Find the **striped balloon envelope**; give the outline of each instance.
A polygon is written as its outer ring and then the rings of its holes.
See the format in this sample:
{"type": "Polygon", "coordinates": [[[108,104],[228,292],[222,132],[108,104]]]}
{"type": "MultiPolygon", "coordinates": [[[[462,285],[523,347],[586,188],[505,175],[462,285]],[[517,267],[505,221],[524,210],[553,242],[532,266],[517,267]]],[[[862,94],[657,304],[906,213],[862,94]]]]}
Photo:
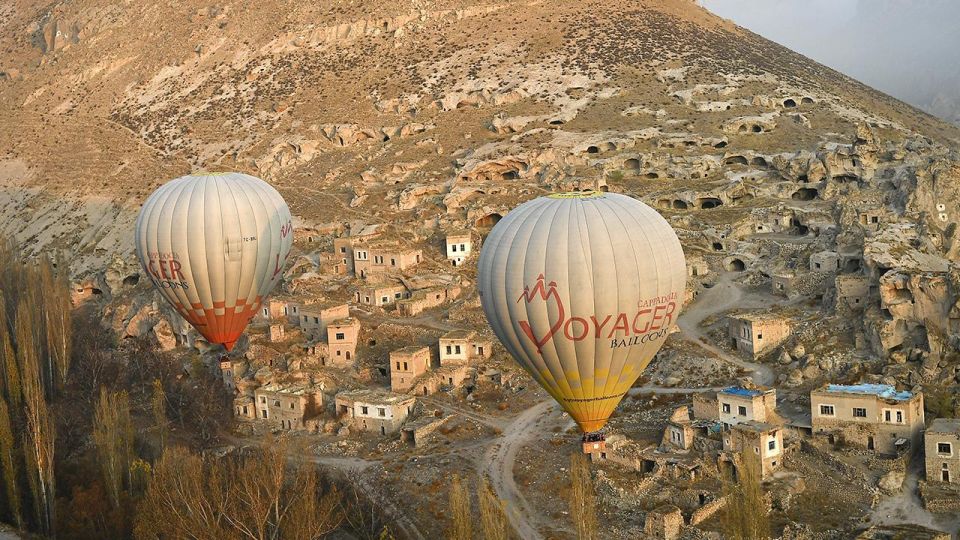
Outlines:
{"type": "Polygon", "coordinates": [[[210,343],[222,344],[228,351],[232,349],[250,320],[259,310],[265,298],[280,280],[292,245],[292,220],[287,204],[273,187],[256,177],[239,173],[199,173],[178,178],[161,186],[145,202],[135,225],[136,253],[144,270],[164,298],[210,343]]]}
{"type": "Polygon", "coordinates": [[[500,221],[485,239],[478,262],[478,284],[483,310],[495,334],[519,364],[562,405],[585,433],[598,432],[662,345],[677,320],[683,300],[686,280],[685,259],[679,240],[668,222],[649,206],[627,196],[602,192],[571,192],[544,196],[520,205],[500,221]]]}

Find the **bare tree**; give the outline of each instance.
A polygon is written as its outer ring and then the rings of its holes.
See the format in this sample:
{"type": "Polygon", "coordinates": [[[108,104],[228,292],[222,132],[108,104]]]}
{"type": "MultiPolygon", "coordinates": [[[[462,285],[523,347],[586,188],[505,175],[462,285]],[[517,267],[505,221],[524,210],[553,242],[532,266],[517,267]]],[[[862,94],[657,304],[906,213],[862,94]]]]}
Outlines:
{"type": "Polygon", "coordinates": [[[129,489],[131,469],[133,458],[134,431],[130,413],[129,397],[125,391],[113,392],[101,387],[99,400],[96,407],[92,437],[97,451],[98,461],[108,496],[114,509],[120,509],[122,502],[122,496],[125,489],[129,489]]]}
{"type": "Polygon", "coordinates": [[[497,497],[485,476],[481,476],[477,490],[477,494],[479,505],[482,529],[485,540],[507,540],[508,536],[508,524],[504,502],[497,497]]]}
{"type": "Polygon", "coordinates": [[[451,521],[448,536],[449,540],[472,540],[472,519],[470,495],[468,487],[464,481],[458,475],[454,474],[451,481],[449,496],[449,509],[451,521]]]}
{"type": "Polygon", "coordinates": [[[36,520],[41,533],[48,535],[53,535],[55,496],[54,467],[54,445],[55,431],[49,412],[44,390],[40,360],[40,349],[36,328],[36,319],[29,300],[30,293],[20,297],[16,320],[16,339],[17,355],[21,371],[27,430],[25,438],[24,451],[28,465],[27,473],[33,496],[36,520]]]}
{"type": "Polygon", "coordinates": [[[19,409],[22,403],[22,391],[20,377],[20,370],[18,366],[17,359],[11,336],[13,329],[10,325],[7,316],[6,299],[2,290],[0,290],[0,370],[2,370],[2,389],[10,407],[14,409],[19,409]]]}
{"type": "Polygon", "coordinates": [[[760,458],[749,452],[742,452],[735,457],[736,480],[725,477],[723,492],[726,500],[721,516],[721,520],[726,538],[733,540],[742,540],[765,539],[771,537],[766,501],[763,494],[760,476],[760,458]]]}
{"type": "Polygon", "coordinates": [[[154,422],[158,432],[160,447],[162,449],[166,447],[167,438],[169,426],[169,422],[166,411],[166,407],[167,403],[165,391],[161,379],[155,379],[153,383],[153,391],[151,399],[151,405],[154,422]]]}
{"type": "Polygon", "coordinates": [[[571,489],[569,497],[569,504],[570,514],[579,540],[593,540],[597,538],[596,494],[588,462],[585,456],[580,453],[571,454],[571,489]]]}
{"type": "Polygon", "coordinates": [[[5,499],[7,503],[7,510],[19,529],[23,527],[21,508],[21,501],[18,484],[19,476],[19,468],[15,450],[17,446],[14,438],[9,410],[6,400],[0,397],[0,474],[2,474],[5,499]]]}
{"type": "Polygon", "coordinates": [[[55,272],[49,260],[44,259],[39,266],[40,280],[42,288],[42,307],[45,331],[47,358],[47,368],[51,382],[49,395],[54,395],[62,390],[67,378],[70,364],[72,344],[72,326],[71,305],[66,263],[60,258],[57,265],[59,270],[55,272]]]}

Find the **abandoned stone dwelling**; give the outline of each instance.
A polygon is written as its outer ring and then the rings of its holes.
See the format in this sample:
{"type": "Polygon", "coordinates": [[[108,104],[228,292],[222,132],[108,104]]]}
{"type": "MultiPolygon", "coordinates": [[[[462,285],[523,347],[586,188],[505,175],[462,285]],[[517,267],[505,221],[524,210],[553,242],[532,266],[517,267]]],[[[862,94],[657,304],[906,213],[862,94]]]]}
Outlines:
{"type": "MultiPolygon", "coordinates": [[[[323,395],[320,388],[305,384],[293,384],[287,385],[276,383],[272,383],[260,387],[254,390],[254,400],[258,420],[266,421],[282,429],[291,430],[297,430],[306,428],[306,421],[322,412],[323,402],[323,395]]],[[[249,418],[249,414],[245,414],[238,410],[238,416],[249,418]]]]}
{"type": "Polygon", "coordinates": [[[313,304],[303,305],[299,311],[299,321],[298,325],[307,337],[315,339],[325,336],[327,328],[332,321],[350,317],[349,309],[349,305],[344,303],[324,303],[322,304],[313,304]]]}
{"type": "Polygon", "coordinates": [[[472,233],[468,230],[461,230],[448,233],[446,237],[446,256],[453,266],[459,266],[472,255],[472,233]]]}
{"type": "Polygon", "coordinates": [[[353,246],[354,258],[354,271],[357,276],[363,278],[373,275],[382,274],[388,272],[399,272],[412,267],[420,263],[422,259],[422,252],[418,249],[406,247],[395,241],[374,240],[359,242],[353,246]]]}
{"type": "Polygon", "coordinates": [[[439,340],[440,366],[460,364],[465,364],[475,360],[491,358],[492,352],[492,340],[485,338],[479,338],[475,331],[463,330],[454,330],[443,335],[439,340]]]}
{"type": "Polygon", "coordinates": [[[767,314],[742,314],[728,317],[728,333],[735,349],[752,357],[757,358],[774,349],[789,338],[791,333],[790,319],[767,314]]]}
{"type": "MultiPolygon", "coordinates": [[[[754,467],[758,477],[765,480],[774,472],[782,467],[783,459],[783,431],[780,427],[762,422],[748,421],[733,426],[728,433],[723,434],[723,451],[729,453],[741,453],[739,467],[750,466],[754,467]]],[[[734,456],[727,456],[730,460],[735,460],[734,456]]]]}
{"type": "Polygon", "coordinates": [[[371,389],[358,390],[339,392],[335,398],[335,405],[337,416],[352,428],[364,431],[378,432],[382,435],[398,432],[403,424],[414,411],[416,400],[414,396],[397,394],[371,389]]]}
{"type": "Polygon", "coordinates": [[[906,391],[897,391],[893,386],[880,384],[838,385],[829,384],[812,391],[810,397],[813,435],[827,436],[832,442],[840,441],[858,446],[882,455],[895,455],[919,444],[924,425],[923,394],[906,391]]]}
{"type": "Polygon", "coordinates": [[[928,482],[940,482],[960,485],[960,419],[939,418],[934,420],[924,433],[924,439],[926,478],[928,482]]]}
{"type": "Polygon", "coordinates": [[[357,303],[363,305],[381,307],[388,306],[404,299],[410,298],[410,294],[406,287],[400,283],[384,283],[380,284],[372,284],[364,286],[358,288],[353,297],[357,303]]]}
{"type": "Polygon", "coordinates": [[[461,292],[461,286],[454,284],[446,286],[438,286],[414,291],[409,298],[403,300],[397,301],[397,309],[399,314],[403,316],[416,316],[426,310],[442,305],[459,297],[461,292]]]}
{"type": "Polygon", "coordinates": [[[391,351],[389,356],[391,387],[392,392],[401,393],[410,390],[414,384],[414,380],[432,368],[432,355],[429,347],[408,346],[397,350],[391,351]]]}
{"type": "Polygon", "coordinates": [[[741,387],[730,387],[718,392],[716,396],[717,401],[716,405],[718,412],[716,418],[726,428],[745,422],[772,422],[777,419],[776,410],[776,389],[749,389],[741,387]]]}
{"type": "Polygon", "coordinates": [[[335,272],[339,274],[355,274],[355,269],[354,262],[355,258],[354,251],[354,245],[374,239],[378,236],[378,225],[369,225],[358,229],[357,233],[338,237],[333,240],[334,255],[338,258],[338,262],[335,266],[335,272]]]}

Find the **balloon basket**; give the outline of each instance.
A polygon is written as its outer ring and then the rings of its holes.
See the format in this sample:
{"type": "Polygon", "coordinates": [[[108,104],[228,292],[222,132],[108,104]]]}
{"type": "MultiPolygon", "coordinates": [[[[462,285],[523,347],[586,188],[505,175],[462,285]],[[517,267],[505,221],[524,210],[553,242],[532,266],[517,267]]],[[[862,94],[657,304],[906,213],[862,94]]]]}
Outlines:
{"type": "Polygon", "coordinates": [[[582,450],[584,454],[590,455],[593,460],[602,459],[606,459],[606,448],[605,435],[601,432],[594,432],[590,433],[586,433],[581,437],[582,450]]]}

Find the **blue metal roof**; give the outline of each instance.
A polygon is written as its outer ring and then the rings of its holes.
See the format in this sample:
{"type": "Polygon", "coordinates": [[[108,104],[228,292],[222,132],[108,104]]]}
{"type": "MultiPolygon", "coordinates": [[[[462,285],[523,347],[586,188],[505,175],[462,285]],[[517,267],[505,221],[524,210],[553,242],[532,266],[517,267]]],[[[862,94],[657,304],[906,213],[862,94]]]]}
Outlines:
{"type": "Polygon", "coordinates": [[[890,400],[903,401],[909,400],[913,397],[913,393],[908,391],[898,392],[892,385],[878,384],[837,385],[835,384],[829,384],[826,390],[829,392],[839,392],[870,395],[875,395],[881,398],[890,400]]]}
{"type": "Polygon", "coordinates": [[[747,389],[742,387],[732,386],[721,391],[721,393],[727,394],[731,394],[746,397],[754,397],[762,394],[762,392],[758,390],[753,390],[747,389]]]}

